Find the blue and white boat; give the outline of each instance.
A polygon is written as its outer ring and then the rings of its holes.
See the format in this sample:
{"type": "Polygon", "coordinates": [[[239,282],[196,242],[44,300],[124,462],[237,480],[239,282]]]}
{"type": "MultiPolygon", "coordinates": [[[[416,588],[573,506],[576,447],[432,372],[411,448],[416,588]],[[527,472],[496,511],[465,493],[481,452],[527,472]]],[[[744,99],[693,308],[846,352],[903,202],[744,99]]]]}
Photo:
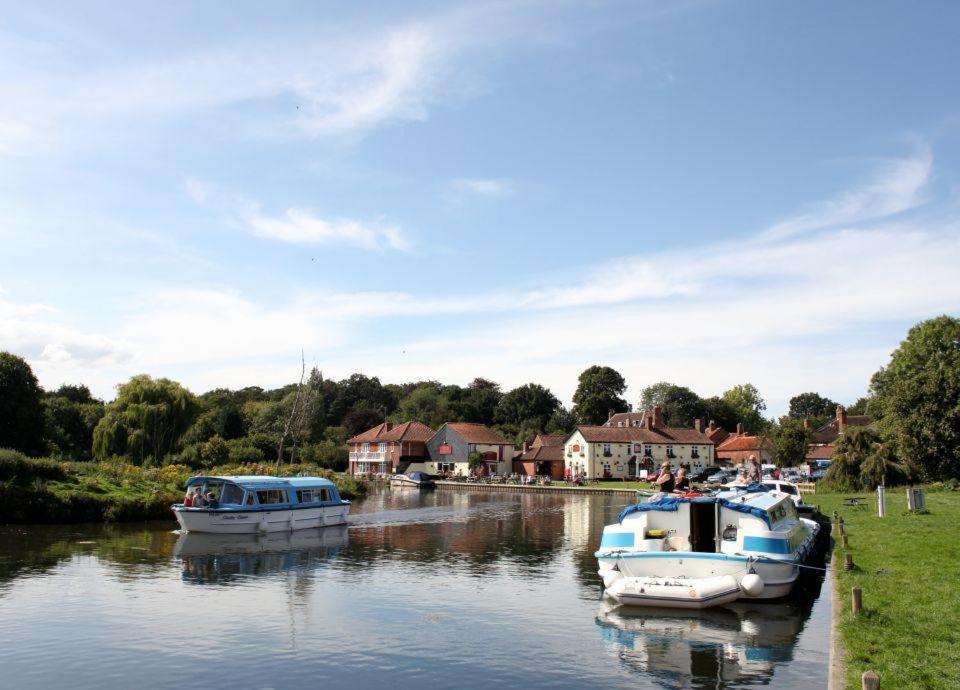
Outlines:
{"type": "Polygon", "coordinates": [[[187,531],[226,534],[263,533],[304,529],[344,524],[348,515],[350,502],[341,498],[335,484],[328,479],[317,477],[298,477],[282,478],[266,476],[200,476],[189,479],[186,492],[206,496],[212,494],[215,500],[192,506],[176,504],[172,508],[182,529],[187,531]]]}
{"type": "Polygon", "coordinates": [[[406,474],[401,474],[393,475],[389,480],[391,485],[396,486],[404,486],[424,489],[429,488],[433,488],[435,484],[432,478],[424,472],[413,472],[406,474]]]}
{"type": "Polygon", "coordinates": [[[788,594],[799,576],[801,566],[813,548],[819,527],[814,521],[799,517],[791,495],[754,484],[750,486],[709,496],[683,497],[665,494],[623,510],[616,523],[605,527],[597,556],[606,594],[622,604],[687,608],[704,608],[726,604],[739,599],[754,600],[779,598],[788,594]]]}

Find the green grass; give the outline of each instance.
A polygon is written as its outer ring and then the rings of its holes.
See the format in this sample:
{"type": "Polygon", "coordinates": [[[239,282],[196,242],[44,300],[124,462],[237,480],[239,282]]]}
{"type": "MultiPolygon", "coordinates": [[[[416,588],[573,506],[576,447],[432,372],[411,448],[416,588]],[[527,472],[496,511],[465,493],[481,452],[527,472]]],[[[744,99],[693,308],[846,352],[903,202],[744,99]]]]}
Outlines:
{"type": "Polygon", "coordinates": [[[927,514],[909,514],[906,509],[905,489],[890,489],[887,498],[887,517],[877,517],[876,496],[868,491],[854,494],[821,494],[804,497],[807,502],[818,504],[826,516],[837,510],[844,518],[850,549],[844,549],[836,527],[833,564],[837,567],[837,582],[840,604],[839,630],[845,651],[847,688],[861,688],[860,674],[870,669],[879,673],[882,688],[960,688],[960,492],[927,492],[927,514]],[[851,610],[851,589],[857,585],[863,590],[863,613],[854,619],[851,610]],[[867,507],[859,510],[842,505],[847,495],[870,497],[867,507]],[[842,568],[846,551],[850,550],[856,567],[847,573],[842,568]]]}

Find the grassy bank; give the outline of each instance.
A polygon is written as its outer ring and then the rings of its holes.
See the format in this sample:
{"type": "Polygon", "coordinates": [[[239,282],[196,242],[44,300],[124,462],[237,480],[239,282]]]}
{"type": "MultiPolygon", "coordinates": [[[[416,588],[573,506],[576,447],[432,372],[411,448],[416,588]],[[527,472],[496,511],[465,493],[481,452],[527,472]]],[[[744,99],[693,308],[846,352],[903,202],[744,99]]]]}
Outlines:
{"type": "Polygon", "coordinates": [[[833,563],[838,569],[836,580],[840,599],[839,632],[845,652],[846,688],[861,688],[860,675],[869,669],[878,672],[883,688],[960,688],[960,594],[957,587],[960,570],[960,492],[927,492],[927,513],[911,514],[906,511],[905,489],[888,491],[886,518],[878,518],[875,494],[822,494],[806,497],[809,502],[819,504],[823,513],[829,515],[836,509],[844,518],[850,549],[844,549],[837,532],[833,563]],[[856,619],[851,612],[851,588],[857,586],[863,589],[863,612],[856,619]],[[846,497],[855,495],[870,499],[863,510],[843,505],[846,497]],[[842,568],[846,551],[852,554],[856,569],[846,573],[842,568]]]}
{"type": "MultiPolygon", "coordinates": [[[[182,499],[186,479],[198,472],[179,465],[171,465],[157,468],[144,468],[121,462],[97,463],[67,463],[54,460],[25,458],[18,453],[0,450],[0,523],[21,524],[37,524],[99,522],[120,522],[150,520],[173,520],[170,505],[182,499]]],[[[335,474],[325,469],[304,465],[286,465],[281,468],[279,474],[290,476],[301,473],[333,479],[344,498],[358,498],[366,492],[366,486],[351,477],[335,474]]],[[[205,470],[203,474],[278,474],[274,465],[243,465],[205,470]]]]}

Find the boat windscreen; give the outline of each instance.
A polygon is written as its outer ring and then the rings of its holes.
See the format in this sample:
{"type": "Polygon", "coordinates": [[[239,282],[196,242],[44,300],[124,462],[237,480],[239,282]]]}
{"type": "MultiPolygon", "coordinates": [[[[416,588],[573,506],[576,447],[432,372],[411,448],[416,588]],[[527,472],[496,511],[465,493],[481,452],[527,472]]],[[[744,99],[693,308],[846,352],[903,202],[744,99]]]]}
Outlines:
{"type": "Polygon", "coordinates": [[[241,505],[243,502],[244,494],[244,490],[232,483],[226,483],[223,488],[219,501],[221,505],[241,505]]]}

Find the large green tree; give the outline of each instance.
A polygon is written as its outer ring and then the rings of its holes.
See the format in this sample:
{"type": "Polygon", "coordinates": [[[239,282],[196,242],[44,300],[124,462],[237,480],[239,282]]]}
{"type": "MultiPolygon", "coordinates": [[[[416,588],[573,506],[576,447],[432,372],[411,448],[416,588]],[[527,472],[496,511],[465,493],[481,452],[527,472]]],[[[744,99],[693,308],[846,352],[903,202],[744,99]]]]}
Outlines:
{"type": "Polygon", "coordinates": [[[104,402],[93,397],[88,388],[82,385],[63,385],[57,391],[46,394],[42,400],[45,423],[45,438],[48,452],[58,458],[81,461],[89,460],[92,456],[93,431],[104,414],[104,402]]]}
{"type": "Polygon", "coordinates": [[[760,433],[768,424],[762,415],[766,408],[766,404],[759,391],[753,384],[747,383],[735,386],[731,389],[724,392],[722,398],[737,414],[739,421],[742,421],[746,430],[752,433],[760,433]]]}
{"type": "Polygon", "coordinates": [[[98,460],[113,455],[127,456],[136,464],[159,463],[169,454],[178,448],[181,438],[194,421],[200,407],[196,397],[177,382],[164,378],[154,379],[147,375],[138,375],[118,387],[118,397],[107,406],[105,414],[94,430],[93,441],[93,454],[98,460]]]}
{"type": "Polygon", "coordinates": [[[24,359],[8,352],[0,352],[0,448],[9,448],[29,454],[38,454],[43,452],[44,413],[41,404],[42,391],[30,366],[24,359]]]}
{"type": "Polygon", "coordinates": [[[771,433],[773,447],[774,463],[779,467],[794,467],[802,464],[806,456],[808,446],[812,439],[812,432],[805,427],[802,420],[789,416],[785,416],[780,419],[779,423],[771,433]]]}
{"type": "Polygon", "coordinates": [[[665,423],[669,426],[684,427],[692,425],[693,421],[704,416],[705,407],[700,397],[689,388],[666,382],[659,382],[642,389],[640,405],[642,410],[650,410],[655,405],[660,405],[665,423]]]}
{"type": "Polygon", "coordinates": [[[549,420],[560,407],[560,401],[546,388],[536,383],[529,383],[511,390],[503,396],[496,410],[496,418],[498,422],[523,427],[531,428],[541,431],[545,429],[549,420]]]}
{"type": "Polygon", "coordinates": [[[448,420],[449,412],[446,401],[434,385],[427,383],[415,389],[402,399],[394,417],[398,422],[419,421],[435,429],[448,420]]]}
{"type": "Polygon", "coordinates": [[[622,375],[613,368],[606,366],[594,365],[583,371],[578,378],[578,385],[573,397],[573,413],[581,424],[601,424],[607,420],[609,411],[624,412],[629,410],[629,406],[623,396],[626,389],[626,383],[622,375]]]}
{"type": "Polygon", "coordinates": [[[878,417],[878,427],[895,445],[897,456],[908,465],[917,467],[923,479],[938,480],[960,477],[960,319],[947,316],[941,316],[918,324],[911,328],[906,338],[893,353],[888,364],[874,375],[871,382],[874,395],[870,403],[870,411],[878,417]]]}
{"type": "Polygon", "coordinates": [[[788,416],[797,419],[810,419],[813,426],[818,427],[835,414],[837,403],[815,392],[805,392],[790,398],[788,416]]]}

